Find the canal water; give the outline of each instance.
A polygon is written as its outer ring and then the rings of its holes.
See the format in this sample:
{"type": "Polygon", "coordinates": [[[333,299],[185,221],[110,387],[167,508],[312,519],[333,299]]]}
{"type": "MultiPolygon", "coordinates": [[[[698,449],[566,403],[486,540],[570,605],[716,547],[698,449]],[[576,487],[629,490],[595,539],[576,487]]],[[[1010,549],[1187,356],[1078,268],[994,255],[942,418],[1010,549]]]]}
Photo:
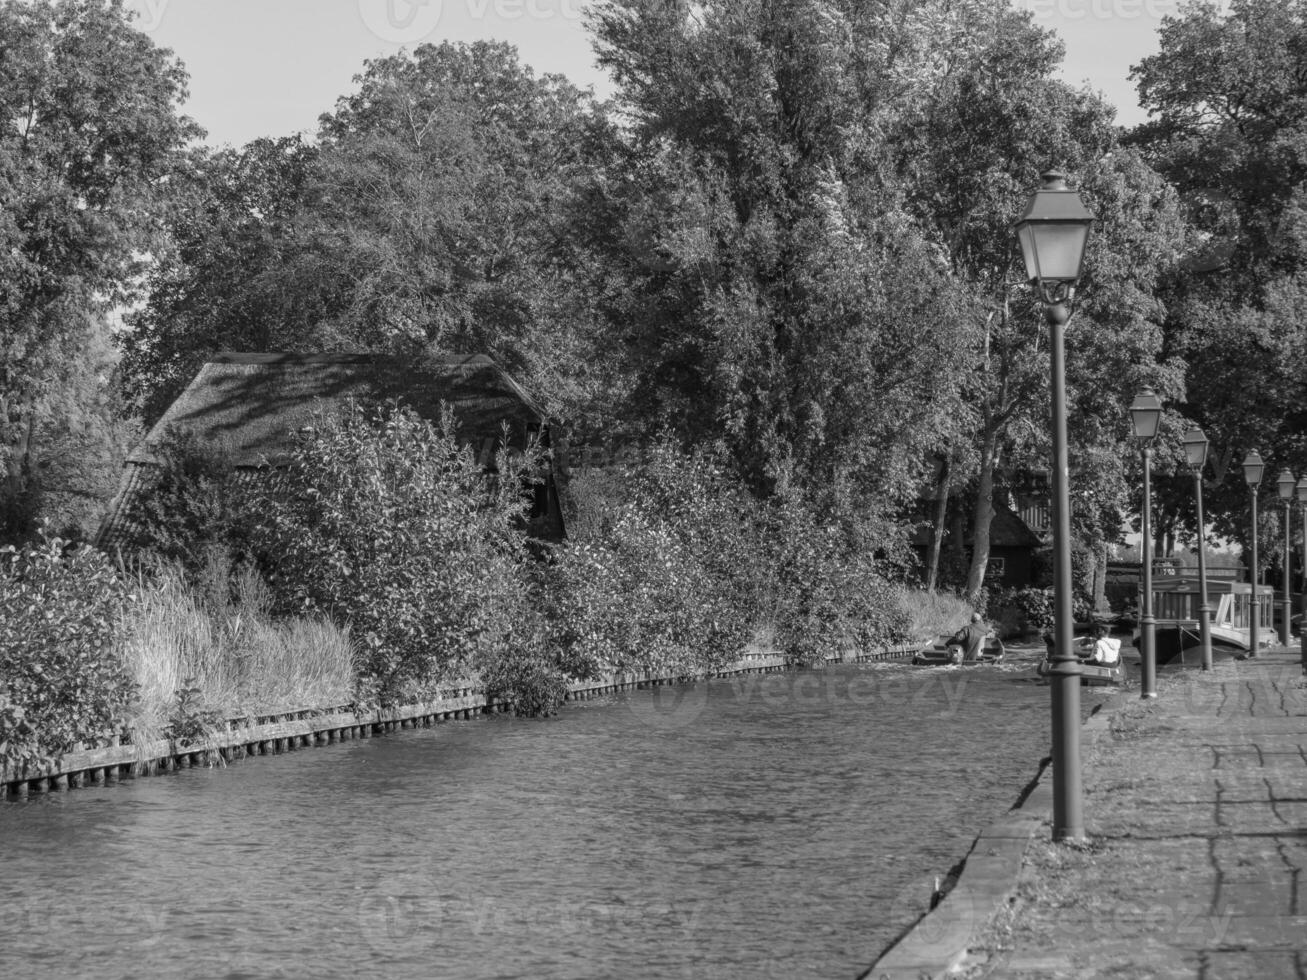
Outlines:
{"type": "MultiPolygon", "coordinates": [[[[965,854],[979,829],[1009,809],[1049,748],[1049,690],[1033,676],[1039,650],[1017,648],[1001,666],[920,668],[893,662],[734,678],[620,694],[569,705],[555,719],[529,720],[499,716],[77,791],[0,804],[0,976],[32,978],[459,978],[853,978],[926,908],[932,883],[965,854]]],[[[1107,695],[1084,689],[1085,713],[1107,695]]]]}

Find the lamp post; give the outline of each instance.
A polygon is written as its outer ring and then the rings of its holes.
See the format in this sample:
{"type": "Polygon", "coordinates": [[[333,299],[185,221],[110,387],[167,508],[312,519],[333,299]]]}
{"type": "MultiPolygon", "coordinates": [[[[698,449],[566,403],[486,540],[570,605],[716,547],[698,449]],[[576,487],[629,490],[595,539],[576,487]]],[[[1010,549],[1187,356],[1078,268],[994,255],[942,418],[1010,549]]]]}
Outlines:
{"type": "Polygon", "coordinates": [[[1257,493],[1264,469],[1264,463],[1257,450],[1253,449],[1249,451],[1242,465],[1246,482],[1250,490],[1251,508],[1251,566],[1249,572],[1251,586],[1249,640],[1249,649],[1246,656],[1250,658],[1257,655],[1259,640],[1259,610],[1260,604],[1258,590],[1259,579],[1257,493]]]}
{"type": "Polygon", "coordinates": [[[1303,586],[1301,600],[1303,613],[1300,625],[1300,659],[1303,672],[1307,675],[1307,475],[1299,480],[1297,487],[1297,498],[1302,511],[1303,529],[1303,586]]]}
{"type": "Polygon", "coordinates": [[[1084,839],[1080,763],[1080,667],[1073,650],[1072,594],[1068,456],[1066,417],[1064,328],[1069,316],[1068,305],[1081,272],[1085,249],[1093,217],[1074,190],[1067,188],[1063,174],[1053,171],[1043,174],[1041,187],[1034,193],[1015,228],[1029,281],[1035,286],[1044,305],[1050,345],[1050,382],[1053,459],[1053,491],[1055,643],[1049,671],[1053,736],[1053,840],[1084,839]]]}
{"type": "Polygon", "coordinates": [[[1158,429],[1162,412],[1162,403],[1151,388],[1145,387],[1137,395],[1130,408],[1134,436],[1140,443],[1143,478],[1143,502],[1141,515],[1142,591],[1140,630],[1142,676],[1141,697],[1147,699],[1156,698],[1156,653],[1152,587],[1151,496],[1151,466],[1152,444],[1158,429]]]}
{"type": "Polygon", "coordinates": [[[1290,622],[1292,605],[1290,591],[1291,557],[1291,505],[1296,487],[1296,480],[1287,468],[1282,470],[1277,480],[1277,489],[1284,508],[1284,550],[1282,596],[1282,615],[1279,634],[1281,647],[1288,647],[1290,642],[1290,622]]]}
{"type": "Polygon", "coordinates": [[[1208,440],[1201,429],[1193,428],[1185,436],[1183,442],[1186,457],[1195,480],[1198,540],[1198,561],[1200,600],[1199,610],[1200,642],[1202,669],[1206,671],[1213,668],[1210,621],[1212,612],[1208,596],[1205,554],[1205,530],[1202,489],[1204,468],[1208,447],[1208,440]]]}

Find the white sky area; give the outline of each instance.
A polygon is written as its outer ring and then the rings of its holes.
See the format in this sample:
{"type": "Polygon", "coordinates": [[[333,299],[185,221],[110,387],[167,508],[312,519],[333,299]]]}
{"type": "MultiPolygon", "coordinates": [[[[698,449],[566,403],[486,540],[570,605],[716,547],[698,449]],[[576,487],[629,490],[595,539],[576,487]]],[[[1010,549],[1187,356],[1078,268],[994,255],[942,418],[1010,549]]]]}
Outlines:
{"type": "MultiPolygon", "coordinates": [[[[135,25],[178,56],[190,73],[190,98],[184,110],[209,132],[208,143],[241,145],[254,138],[316,132],[318,115],[332,109],[337,98],[353,90],[352,80],[367,60],[426,42],[502,39],[516,46],[521,59],[538,73],[562,73],[579,86],[592,86],[600,97],[611,94],[611,84],[597,67],[582,16],[590,0],[127,0],[127,7],[139,14],[135,25]]],[[[1145,120],[1128,77],[1130,67],[1157,49],[1156,30],[1164,16],[1177,13],[1180,0],[1012,0],[1033,13],[1038,24],[1055,30],[1067,45],[1064,79],[1076,85],[1087,84],[1118,108],[1118,122],[1129,126],[1145,120]]]]}

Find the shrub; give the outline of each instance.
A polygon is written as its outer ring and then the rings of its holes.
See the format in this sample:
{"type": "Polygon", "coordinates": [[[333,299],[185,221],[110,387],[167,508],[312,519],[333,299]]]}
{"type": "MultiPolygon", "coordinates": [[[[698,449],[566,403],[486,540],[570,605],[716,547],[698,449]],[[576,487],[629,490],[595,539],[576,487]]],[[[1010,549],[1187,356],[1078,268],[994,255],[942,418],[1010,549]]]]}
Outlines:
{"type": "Polygon", "coordinates": [[[193,435],[170,433],[162,445],[153,448],[158,464],[153,470],[148,492],[134,494],[124,515],[124,524],[131,529],[130,548],[152,559],[178,563],[192,576],[199,574],[208,561],[206,552],[239,537],[237,510],[237,493],[228,482],[232,468],[231,454],[222,446],[201,443],[193,435]]]}
{"type": "Polygon", "coordinates": [[[122,613],[133,596],[104,554],[85,546],[73,548],[42,530],[36,543],[21,550],[11,547],[0,549],[0,764],[21,769],[42,764],[82,743],[99,746],[120,733],[127,710],[137,688],[118,656],[115,644],[122,613]]]}
{"type": "Polygon", "coordinates": [[[775,505],[766,522],[767,558],[773,571],[774,633],[778,647],[790,662],[813,663],[849,645],[865,650],[908,641],[910,637],[910,620],[899,599],[898,590],[881,572],[877,562],[857,544],[857,538],[837,524],[820,522],[816,515],[796,501],[775,505]]]}
{"type": "Polygon", "coordinates": [[[249,502],[252,534],[281,612],[324,614],[349,627],[360,648],[364,671],[385,703],[429,695],[439,680],[465,675],[513,647],[529,587],[527,542],[520,529],[524,518],[523,467],[501,452],[499,480],[488,480],[468,448],[457,445],[448,415],[440,431],[407,409],[393,405],[371,410],[349,403],[339,416],[320,415],[301,437],[278,481],[256,487],[249,502]]]}
{"type": "Polygon", "coordinates": [[[1004,589],[993,594],[989,600],[988,615],[1002,636],[1006,637],[1046,631],[1053,628],[1055,616],[1054,597],[1051,589],[1025,587],[1004,589]]]}
{"type": "Polygon", "coordinates": [[[547,606],[551,623],[551,638],[560,668],[579,678],[611,671],[669,670],[693,673],[711,670],[739,656],[750,639],[758,617],[761,591],[756,536],[751,514],[752,503],[713,454],[702,450],[686,456],[665,440],[652,446],[645,460],[578,487],[587,504],[572,539],[555,549],[547,580],[547,606]]]}

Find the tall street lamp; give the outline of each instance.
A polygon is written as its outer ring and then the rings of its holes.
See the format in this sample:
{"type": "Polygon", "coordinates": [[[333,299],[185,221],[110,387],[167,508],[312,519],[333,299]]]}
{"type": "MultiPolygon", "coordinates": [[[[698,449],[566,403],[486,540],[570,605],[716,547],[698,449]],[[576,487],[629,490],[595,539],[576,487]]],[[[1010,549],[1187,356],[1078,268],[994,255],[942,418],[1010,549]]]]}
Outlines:
{"type": "Polygon", "coordinates": [[[1147,699],[1156,698],[1156,653],[1152,587],[1151,496],[1151,468],[1152,444],[1159,427],[1163,404],[1151,388],[1145,387],[1136,396],[1130,410],[1134,434],[1140,444],[1143,475],[1143,500],[1141,524],[1142,542],[1142,595],[1140,629],[1142,674],[1141,697],[1147,699]]]}
{"type": "Polygon", "coordinates": [[[1296,487],[1296,480],[1286,467],[1277,478],[1277,490],[1284,507],[1284,548],[1282,598],[1281,607],[1282,615],[1279,633],[1281,647],[1289,647],[1290,639],[1291,600],[1290,589],[1291,561],[1291,505],[1296,487]]]}
{"type": "Polygon", "coordinates": [[[1212,610],[1208,598],[1205,552],[1205,528],[1203,508],[1203,471],[1208,449],[1208,440],[1200,428],[1192,428],[1185,436],[1183,442],[1186,457],[1195,480],[1198,540],[1198,560],[1200,603],[1198,612],[1200,632],[1200,643],[1202,670],[1212,670],[1213,664],[1210,623],[1212,610]]]}
{"type": "Polygon", "coordinates": [[[1053,840],[1084,839],[1080,763],[1080,668],[1073,649],[1072,595],[1068,457],[1066,416],[1064,328],[1069,316],[1068,306],[1080,274],[1093,215],[1085,208],[1077,192],[1067,187],[1062,173],[1050,171],[1042,175],[1042,185],[1032,196],[1015,228],[1028,277],[1043,303],[1049,332],[1051,416],[1053,453],[1053,502],[1055,641],[1049,670],[1053,735],[1053,840]]]}
{"type": "Polygon", "coordinates": [[[1260,636],[1259,601],[1258,589],[1259,579],[1257,495],[1264,469],[1264,463],[1257,450],[1253,449],[1248,454],[1242,464],[1246,482],[1250,490],[1251,508],[1251,566],[1249,572],[1251,586],[1249,640],[1249,649],[1246,656],[1250,658],[1257,655],[1260,636]]]}
{"type": "Polygon", "coordinates": [[[1302,565],[1303,569],[1303,585],[1301,599],[1303,613],[1300,625],[1300,659],[1303,672],[1307,675],[1307,475],[1299,480],[1297,487],[1297,498],[1302,511],[1303,539],[1302,565]]]}

